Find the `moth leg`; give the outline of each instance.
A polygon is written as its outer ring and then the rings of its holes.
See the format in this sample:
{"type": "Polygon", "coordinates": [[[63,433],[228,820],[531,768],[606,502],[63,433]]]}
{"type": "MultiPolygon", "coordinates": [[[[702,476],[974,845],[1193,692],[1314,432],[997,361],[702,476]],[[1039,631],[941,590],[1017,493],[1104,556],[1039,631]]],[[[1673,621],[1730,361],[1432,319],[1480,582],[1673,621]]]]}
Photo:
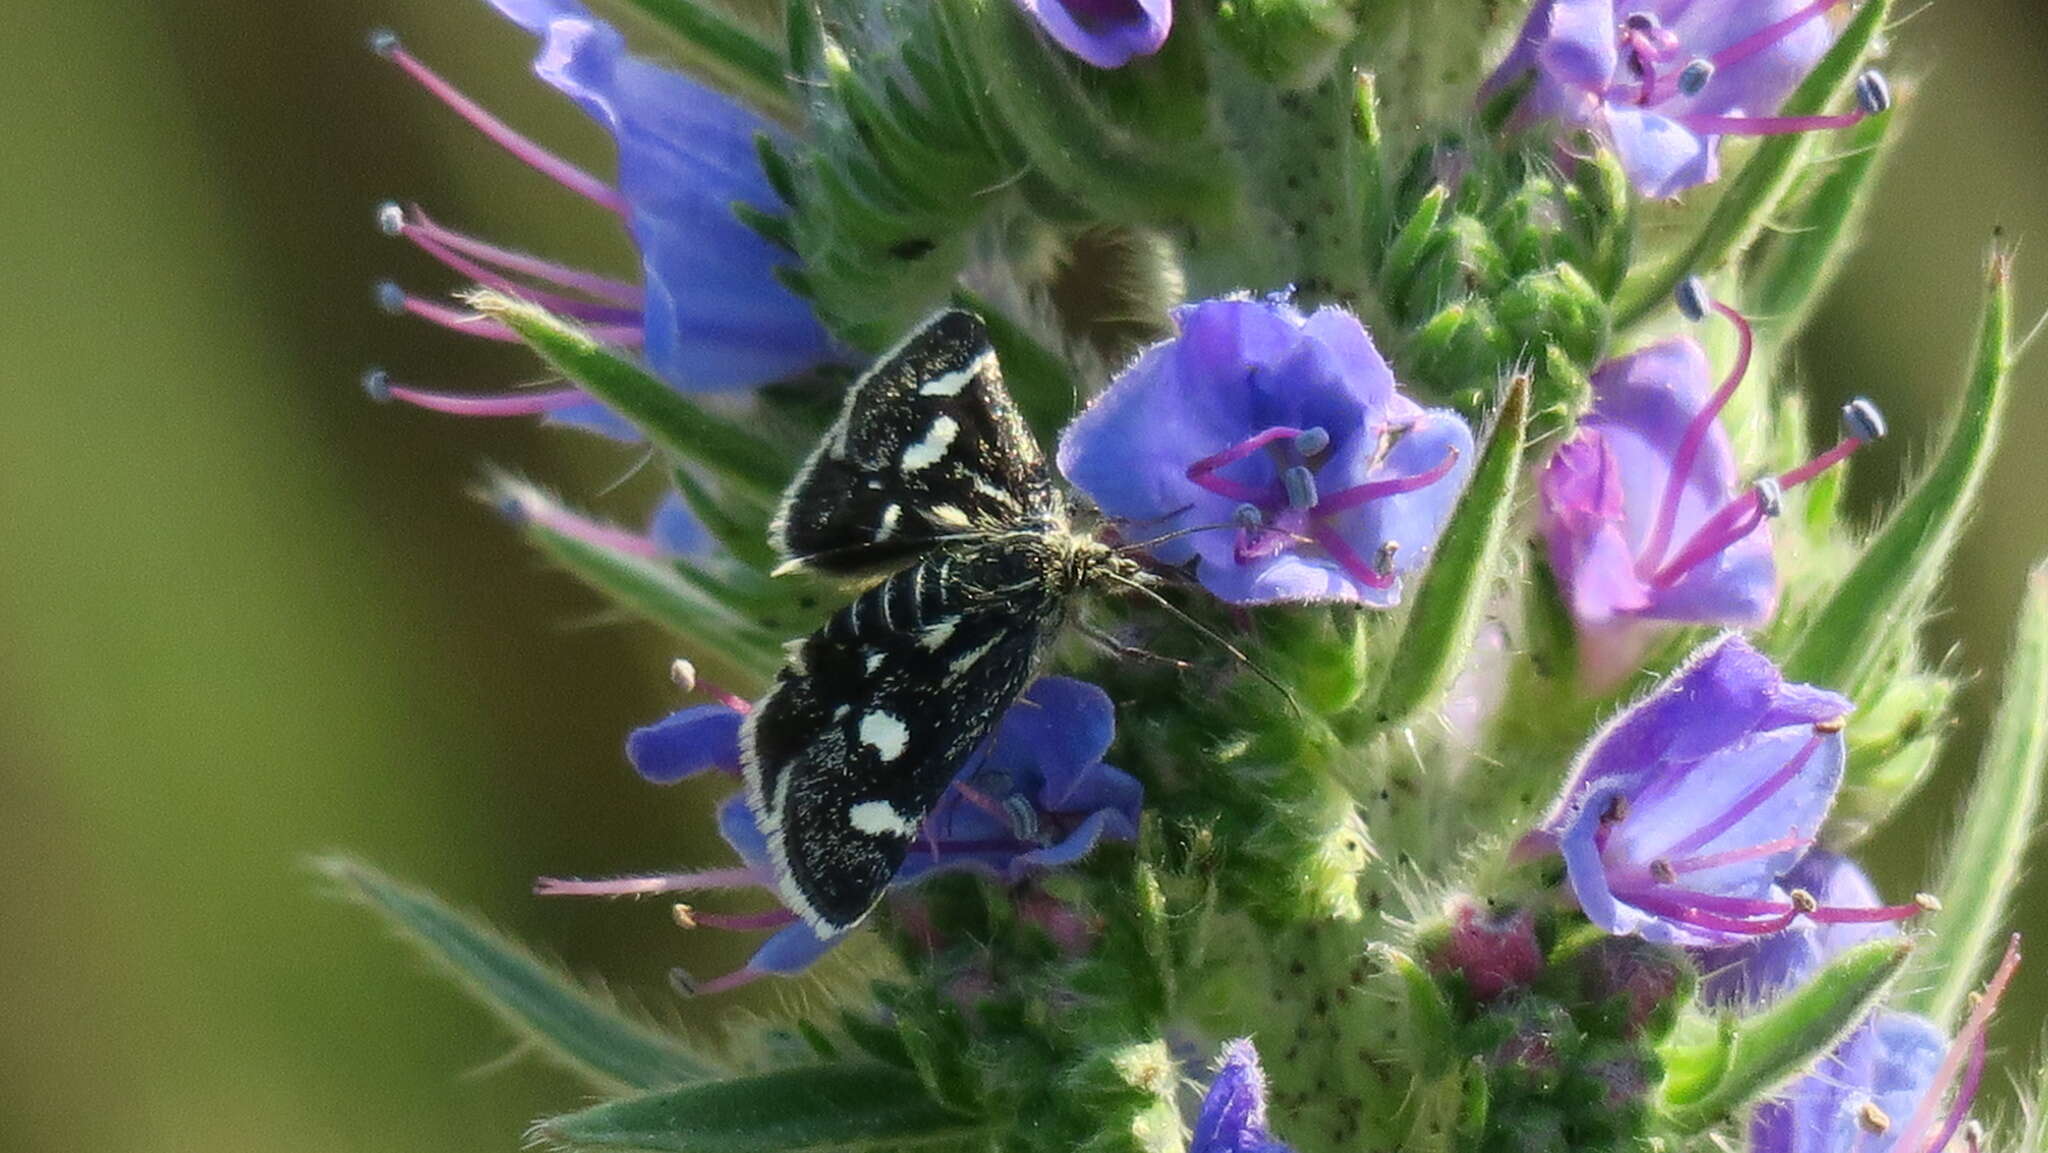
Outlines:
{"type": "Polygon", "coordinates": [[[1077,634],[1114,656],[1165,665],[1183,671],[1194,668],[1192,663],[1182,659],[1169,657],[1125,642],[1111,634],[1082,622],[1074,625],[1077,634]]]}

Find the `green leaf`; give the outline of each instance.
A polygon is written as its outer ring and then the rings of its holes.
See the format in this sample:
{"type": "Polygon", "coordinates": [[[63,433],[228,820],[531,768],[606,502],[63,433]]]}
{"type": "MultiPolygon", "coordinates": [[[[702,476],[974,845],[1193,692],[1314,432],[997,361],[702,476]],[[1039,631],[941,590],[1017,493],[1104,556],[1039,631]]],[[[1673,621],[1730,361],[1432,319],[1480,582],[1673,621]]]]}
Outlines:
{"type": "Polygon", "coordinates": [[[343,856],[320,858],[314,866],[354,900],[378,912],[401,937],[515,1031],[536,1042],[550,1057],[605,1089],[652,1089],[717,1076],[718,1067],[686,1050],[680,1040],[627,1017],[616,1008],[478,920],[455,911],[430,894],[402,884],[366,864],[343,856]]]}
{"type": "Polygon", "coordinates": [[[681,643],[678,647],[710,677],[746,694],[763,687],[780,664],[780,639],[733,603],[740,599],[705,574],[698,580],[686,579],[688,561],[650,558],[608,544],[591,534],[570,530],[571,521],[582,520],[533,486],[502,474],[489,479],[487,491],[498,505],[512,509],[524,537],[544,555],[582,582],[635,615],[668,629],[681,643]]]}
{"type": "Polygon", "coordinates": [[[472,307],[505,323],[550,365],[588,393],[612,407],[661,448],[765,493],[779,493],[795,469],[782,451],[738,425],[704,409],[634,363],[598,343],[584,331],[534,305],[500,293],[482,290],[469,296],[472,307]]]}
{"type": "Polygon", "coordinates": [[[1704,1027],[1696,1017],[1680,1027],[1658,1052],[1667,1069],[1685,1072],[1667,1077],[1656,1105],[1663,1124],[1679,1134],[1696,1134],[1721,1121],[1771,1089],[1805,1072],[1862,1018],[1898,975],[1913,949],[1909,941],[1872,941],[1847,951],[1803,985],[1753,1015],[1704,1027]]]}
{"type": "Polygon", "coordinates": [[[1927,923],[1934,933],[1914,963],[1914,977],[1902,1006],[1946,1025],[1957,1021],[1979,974],[2004,946],[2003,931],[2022,875],[2026,852],[2038,828],[2044,781],[2048,781],[2048,562],[2030,573],[2000,707],[1995,717],[1958,836],[1947,854],[1947,864],[1935,893],[1944,898],[1944,908],[1927,923]]]}
{"type": "Polygon", "coordinates": [[[1382,298],[1391,303],[1405,295],[1407,283],[1419,267],[1430,239],[1434,236],[1449,196],[1449,190],[1440,184],[1430,187],[1390,244],[1381,265],[1379,285],[1382,298]]]}
{"type": "MultiPolygon", "coordinates": [[[[1760,142],[1749,160],[1729,182],[1705,224],[1685,247],[1653,271],[1632,278],[1624,285],[1616,304],[1617,327],[1631,326],[1665,304],[1675,287],[1687,276],[1712,272],[1733,255],[1743,252],[1762,233],[1799,176],[1802,163],[1824,133],[1808,132],[1770,136],[1760,142]]],[[[1869,48],[1888,20],[1893,0],[1866,0],[1836,38],[1834,45],[1781,107],[1779,115],[1800,116],[1825,114],[1847,94],[1869,48]]]]}
{"type": "Polygon", "coordinates": [[[1384,167],[1385,142],[1379,115],[1376,78],[1370,72],[1361,72],[1356,75],[1353,114],[1353,185],[1358,201],[1363,263],[1369,268],[1377,265],[1392,228],[1389,218],[1388,192],[1384,167]]]}
{"type": "Polygon", "coordinates": [[[1518,375],[1511,380],[1466,489],[1437,547],[1386,669],[1375,711],[1380,724],[1400,723],[1436,702],[1455,676],[1478,631],[1505,554],[1523,456],[1530,387],[1529,377],[1518,375]]]}
{"type": "Polygon", "coordinates": [[[533,1137],[572,1148],[651,1150],[660,1153],[791,1153],[795,1151],[907,1149],[961,1141],[987,1131],[986,1123],[945,1109],[931,1099],[915,1075],[875,1063],[808,1066],[728,1080],[698,1083],[665,1092],[613,1102],[539,1122],[533,1137]]]}
{"type": "Polygon", "coordinates": [[[685,504],[718,545],[746,564],[763,573],[773,569],[779,561],[766,538],[770,514],[764,505],[752,504],[739,494],[713,493],[686,468],[679,467],[670,472],[673,484],[685,504]]]}
{"type": "Polygon", "coordinates": [[[682,62],[693,72],[704,73],[767,113],[787,116],[791,111],[782,53],[745,28],[698,0],[618,0],[675,36],[683,45],[682,62]]]}
{"type": "Polygon", "coordinates": [[[1827,287],[1835,279],[1852,246],[1863,207],[1870,200],[1864,194],[1902,133],[1894,132],[1895,115],[1870,117],[1846,133],[1840,145],[1844,152],[1767,247],[1755,272],[1744,280],[1747,309],[1774,340],[1786,340],[1799,331],[1827,287]]]}
{"type": "Polygon", "coordinates": [[[1856,698],[1870,675],[1879,670],[1888,647],[1898,643],[1901,631],[1915,628],[1954,549],[1988,473],[2009,395],[2012,298],[2008,255],[1993,252],[1978,337],[1963,402],[1941,452],[1904,502],[1897,508],[1799,638],[1784,665],[1788,679],[1840,689],[1856,698]]]}
{"type": "Polygon", "coordinates": [[[1398,979],[1401,987],[1405,1030],[1404,1043],[1420,1062],[1418,1071],[1422,1077],[1434,1077],[1448,1071],[1457,1056],[1454,1026],[1450,1007],[1432,976],[1409,954],[1383,943],[1368,945],[1369,955],[1398,979]]]}

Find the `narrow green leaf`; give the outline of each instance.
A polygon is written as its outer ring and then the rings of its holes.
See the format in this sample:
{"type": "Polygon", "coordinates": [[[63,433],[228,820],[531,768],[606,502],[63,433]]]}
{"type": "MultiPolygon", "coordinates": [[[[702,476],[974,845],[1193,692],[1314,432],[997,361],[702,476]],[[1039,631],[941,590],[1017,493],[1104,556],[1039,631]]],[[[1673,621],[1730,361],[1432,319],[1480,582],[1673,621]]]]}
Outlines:
{"type": "Polygon", "coordinates": [[[761,111],[786,116],[791,112],[783,56],[779,51],[729,17],[696,0],[618,0],[677,37],[684,48],[683,63],[736,91],[761,111]]]}
{"type": "Polygon", "coordinates": [[[491,477],[486,490],[496,504],[509,510],[526,539],[550,560],[621,607],[674,633],[682,652],[712,678],[747,694],[764,686],[780,663],[779,638],[734,608],[731,597],[721,596],[705,582],[687,580],[679,561],[648,557],[608,543],[602,533],[578,530],[582,518],[562,508],[553,498],[525,482],[503,475],[491,477]]]}
{"type": "Polygon", "coordinates": [[[1659,1052],[1668,1067],[1718,1071],[1718,1077],[1693,1077],[1684,1087],[1669,1082],[1660,1092],[1658,1111],[1664,1124],[1679,1134],[1695,1134],[1721,1121],[1771,1089],[1803,1073],[1861,1019],[1899,974],[1913,948],[1908,941],[1873,941],[1848,950],[1810,980],[1772,1005],[1704,1037],[1700,1028],[1680,1028],[1659,1052]]]}
{"type": "Polygon", "coordinates": [[[1353,186],[1357,196],[1362,245],[1362,261],[1368,269],[1377,265],[1392,228],[1389,216],[1387,179],[1384,167],[1385,141],[1379,117],[1376,79],[1369,71],[1356,74],[1353,116],[1353,186]]]}
{"type": "Polygon", "coordinates": [[[637,365],[595,341],[587,333],[529,303],[496,292],[482,291],[470,296],[472,307],[507,324],[545,361],[591,395],[611,406],[662,448],[764,492],[779,493],[795,467],[780,450],[735,423],[710,413],[637,365]]]}
{"type": "MultiPolygon", "coordinates": [[[[1745,250],[1766,226],[1799,175],[1801,163],[1825,134],[1808,132],[1772,136],[1762,140],[1739,172],[1730,180],[1705,224],[1686,246],[1656,269],[1628,280],[1616,301],[1617,327],[1632,325],[1663,305],[1685,276],[1710,273],[1732,256],[1745,250]]],[[[1827,113],[1847,94],[1868,50],[1888,20],[1893,0],[1865,0],[1827,53],[1780,109],[1780,116],[1803,116],[1827,113]]]]}
{"type": "Polygon", "coordinates": [[[403,939],[515,1031],[531,1039],[558,1062],[606,1089],[653,1089],[717,1076],[718,1067],[686,1050],[680,1040],[627,1017],[616,1008],[478,920],[455,911],[430,894],[402,884],[366,864],[337,855],[315,861],[315,867],[350,898],[376,911],[403,939]]]}
{"type": "Polygon", "coordinates": [[[1934,933],[1913,965],[1915,975],[1903,1006],[1946,1025],[1957,1020],[1980,974],[2004,946],[2006,922],[2023,871],[2024,857],[2038,827],[2044,784],[2048,779],[2048,562],[2030,573],[2002,697],[1963,818],[1936,893],[1944,899],[1944,907],[1928,924],[1934,933]]]}
{"type": "Polygon", "coordinates": [[[1375,713],[1380,724],[1400,723],[1433,704],[1452,681],[1477,634],[1504,555],[1523,459],[1530,387],[1529,377],[1518,375],[1511,380],[1469,482],[1416,592],[1414,603],[1384,673],[1375,713]]]}
{"type": "Polygon", "coordinates": [[[774,568],[778,560],[767,540],[768,513],[765,507],[745,501],[739,494],[714,493],[685,468],[678,467],[671,472],[672,481],[685,504],[719,546],[744,563],[764,573],[774,568]]]}
{"type": "Polygon", "coordinates": [[[1443,185],[1435,185],[1425,194],[1389,246],[1381,267],[1379,286],[1382,298],[1390,303],[1404,295],[1407,283],[1421,263],[1427,243],[1434,234],[1449,197],[1449,191],[1443,185]]]}
{"type": "Polygon", "coordinates": [[[1435,1077],[1447,1071],[1457,1055],[1451,1009],[1433,978],[1411,955],[1387,945],[1377,943],[1368,946],[1369,953],[1379,964],[1394,974],[1401,984],[1407,1049],[1426,1062],[1418,1071],[1423,1077],[1435,1077]]]}
{"type": "Polygon", "coordinates": [[[1869,200],[1864,194],[1902,133],[1893,131],[1896,115],[1890,114],[1868,118],[1846,133],[1837,146],[1844,151],[1776,237],[1771,241],[1754,274],[1744,279],[1748,310],[1775,340],[1784,341],[1797,333],[1829,284],[1834,280],[1853,245],[1862,210],[1869,200]]]}
{"type": "Polygon", "coordinates": [[[2009,395],[2012,300],[2008,254],[1992,254],[1977,343],[1962,404],[1938,458],[1873,539],[1797,641],[1784,666],[1789,679],[1840,689],[1856,696],[1902,629],[1916,628],[1976,501],[1991,462],[2009,395]]]}
{"type": "Polygon", "coordinates": [[[915,1075],[880,1064],[844,1064],[812,1066],[686,1086],[661,1093],[617,1101],[540,1122],[533,1130],[534,1138],[572,1148],[649,1150],[658,1153],[793,1153],[797,1151],[908,1149],[961,1141],[986,1130],[986,1124],[935,1104],[915,1075]]]}

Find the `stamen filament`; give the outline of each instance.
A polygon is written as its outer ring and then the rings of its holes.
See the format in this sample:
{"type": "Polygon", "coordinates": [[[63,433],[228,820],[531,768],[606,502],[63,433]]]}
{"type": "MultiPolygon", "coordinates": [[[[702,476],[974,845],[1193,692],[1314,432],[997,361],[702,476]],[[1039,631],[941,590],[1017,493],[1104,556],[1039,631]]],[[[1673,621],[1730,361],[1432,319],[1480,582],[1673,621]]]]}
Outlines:
{"type": "Polygon", "coordinates": [[[1697,829],[1667,850],[1671,855],[1681,856],[1695,852],[1713,841],[1749,815],[1794,779],[1822,746],[1826,736],[1817,732],[1808,737],[1795,755],[1769,777],[1760,782],[1720,815],[1697,829]]]}
{"type": "Polygon", "coordinates": [[[674,892],[742,889],[760,887],[761,880],[745,868],[726,868],[689,873],[636,875],[598,880],[545,877],[537,879],[534,885],[534,894],[544,896],[640,896],[674,892]]]}
{"type": "MultiPolygon", "coordinates": [[[[377,294],[379,306],[394,314],[408,314],[462,334],[499,342],[522,343],[522,338],[501,321],[412,294],[389,282],[378,285],[377,294]]],[[[601,343],[622,347],[638,347],[644,343],[644,329],[638,322],[630,324],[582,324],[583,331],[601,343]]]]}
{"type": "Polygon", "coordinates": [[[511,417],[540,415],[589,401],[589,397],[578,389],[534,390],[501,394],[462,394],[433,391],[392,384],[380,370],[372,370],[364,379],[365,391],[377,401],[395,400],[420,408],[452,415],[471,417],[511,417]]]}
{"type": "Polygon", "coordinates": [[[1747,935],[1762,936],[1779,932],[1790,926],[1799,914],[1796,909],[1781,905],[1783,912],[1762,920],[1724,916],[1701,907],[1693,900],[1707,895],[1682,893],[1675,898],[1663,893],[1641,892],[1627,895],[1628,902],[1656,916],[1706,929],[1747,935]]]}
{"type": "Polygon", "coordinates": [[[503,510],[512,518],[596,548],[649,560],[657,560],[667,555],[663,548],[647,536],[582,516],[544,499],[524,498],[509,496],[503,510]]]}
{"type": "Polygon", "coordinates": [[[522,281],[495,271],[452,250],[427,237],[414,233],[408,236],[414,245],[450,269],[484,286],[519,296],[552,312],[580,320],[605,322],[616,325],[638,326],[641,321],[641,311],[614,305],[597,303],[534,287],[522,281]]]}
{"type": "Polygon", "coordinates": [[[1663,862],[1676,874],[1692,873],[1762,858],[1781,852],[1803,848],[1811,845],[1814,839],[1791,833],[1782,838],[1752,846],[1709,854],[1680,858],[1663,862]]]}
{"type": "Polygon", "coordinates": [[[481,133],[521,161],[571,191],[608,210],[623,215],[627,204],[614,187],[550,152],[506,124],[418,60],[391,33],[381,33],[373,37],[372,48],[399,66],[405,73],[481,133]]]}
{"type": "MultiPolygon", "coordinates": [[[[1961,1115],[1967,1112],[1971,1100],[1960,1092],[1950,1109],[1938,1142],[1924,1140],[1933,1126],[1936,1114],[1966,1057],[1982,1045],[1988,1024],[2020,961],[2020,937],[2015,933],[2010,939],[2004,957],[1981,998],[1977,1002],[1919,1103],[1903,1134],[1894,1147],[1904,1153],[1936,1153],[1953,1133],[1961,1115]]],[[[1966,1077],[1963,1088],[1974,1088],[1966,1077]]]]}
{"type": "Polygon", "coordinates": [[[1454,446],[1448,447],[1442,460],[1424,472],[1362,483],[1324,496],[1315,506],[1314,511],[1319,516],[1333,515],[1381,499],[1420,490],[1438,482],[1450,473],[1459,459],[1459,450],[1454,446]]]}
{"type": "Polygon", "coordinates": [[[1303,430],[1285,426],[1274,426],[1254,435],[1235,445],[1201,459],[1188,466],[1185,474],[1190,481],[1210,492],[1231,499],[1249,503],[1257,503],[1271,496],[1265,488],[1245,484],[1215,475],[1217,470],[1247,458],[1271,443],[1300,436],[1303,430]]]}
{"type": "Polygon", "coordinates": [[[1754,329],[1741,313],[1724,303],[1713,301],[1711,307],[1736,326],[1739,344],[1735,362],[1720,384],[1688,425],[1681,439],[1663,490],[1655,519],[1637,561],[1637,576],[1646,578],[1657,570],[1668,548],[1680,502],[1701,450],[1724,408],[1746,375],[1754,353],[1755,339],[1754,329]]]}
{"type": "Polygon", "coordinates": [[[1845,2],[1845,0],[1814,0],[1814,2],[1759,30],[1714,54],[1709,61],[1718,69],[1726,68],[1745,60],[1770,47],[1807,21],[1845,2]]]}
{"type": "Polygon", "coordinates": [[[1337,532],[1322,521],[1316,520],[1307,527],[1310,537],[1319,546],[1352,577],[1367,587],[1377,590],[1389,589],[1396,582],[1392,571],[1382,572],[1362,558],[1337,532]]]}
{"type": "Polygon", "coordinates": [[[783,907],[757,913],[745,914],[720,914],[691,909],[690,920],[699,926],[727,931],[757,931],[781,928],[796,922],[798,918],[796,914],[783,907]]]}
{"type": "Polygon", "coordinates": [[[380,225],[387,233],[402,236],[416,243],[426,240],[517,275],[531,277],[638,311],[644,300],[643,292],[635,285],[513,249],[502,247],[438,224],[416,206],[408,210],[389,203],[380,212],[380,225]]]}
{"type": "Polygon", "coordinates": [[[1697,114],[1678,117],[1677,121],[1696,133],[1704,135],[1767,136],[1852,127],[1870,115],[1859,109],[1854,112],[1826,115],[1779,117],[1722,116],[1697,114]]]}

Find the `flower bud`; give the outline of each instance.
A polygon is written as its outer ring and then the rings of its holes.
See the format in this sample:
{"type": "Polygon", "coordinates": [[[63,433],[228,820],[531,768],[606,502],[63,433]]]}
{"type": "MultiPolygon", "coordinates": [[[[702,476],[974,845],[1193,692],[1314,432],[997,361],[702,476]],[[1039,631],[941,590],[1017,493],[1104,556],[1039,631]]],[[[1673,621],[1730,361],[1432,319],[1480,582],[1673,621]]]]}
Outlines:
{"type": "Polygon", "coordinates": [[[1483,1002],[1493,1001],[1507,991],[1532,984],[1545,965],[1535,933],[1533,915],[1523,908],[1498,916],[1465,902],[1451,912],[1450,923],[1422,943],[1422,953],[1430,968],[1440,975],[1456,975],[1473,998],[1483,1002]]]}

